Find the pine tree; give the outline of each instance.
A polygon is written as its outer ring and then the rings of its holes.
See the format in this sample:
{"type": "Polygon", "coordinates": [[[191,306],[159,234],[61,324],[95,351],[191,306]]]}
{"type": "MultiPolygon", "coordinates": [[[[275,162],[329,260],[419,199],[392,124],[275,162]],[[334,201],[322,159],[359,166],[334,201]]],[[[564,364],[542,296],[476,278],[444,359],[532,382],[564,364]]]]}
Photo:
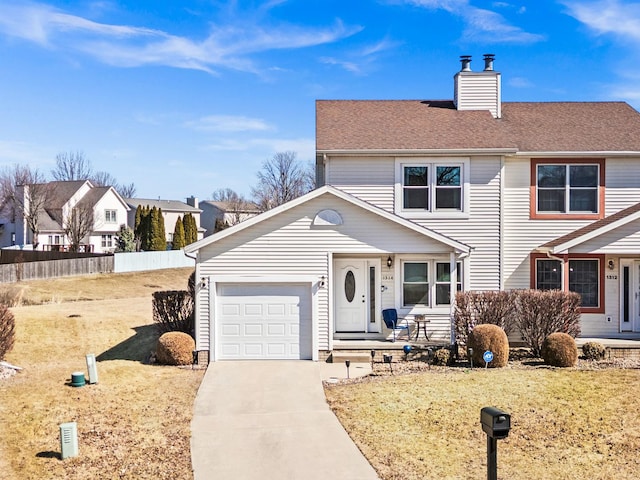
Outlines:
{"type": "Polygon", "coordinates": [[[157,215],[157,226],[156,237],[155,241],[158,248],[158,250],[167,250],[166,230],[165,226],[163,213],[161,208],[158,208],[157,215]]]}
{"type": "Polygon", "coordinates": [[[151,251],[151,210],[148,205],[142,208],[141,213],[141,218],[139,227],[140,231],[140,239],[141,249],[145,251],[151,251]]]}
{"type": "Polygon", "coordinates": [[[134,252],[136,249],[136,243],[135,239],[134,232],[129,226],[122,225],[118,234],[117,239],[117,245],[116,252],[134,252]]]}
{"type": "Polygon", "coordinates": [[[166,240],[164,234],[164,222],[159,209],[154,206],[151,210],[149,225],[150,223],[149,236],[149,250],[154,251],[161,251],[166,250],[166,240]]]}
{"type": "Polygon", "coordinates": [[[187,245],[197,241],[197,228],[195,220],[191,213],[186,213],[183,218],[183,224],[185,232],[185,241],[187,245]]]}
{"type": "Polygon", "coordinates": [[[182,248],[186,245],[185,240],[185,235],[183,223],[182,218],[178,217],[176,221],[173,234],[172,249],[174,250],[178,250],[182,248]]]}

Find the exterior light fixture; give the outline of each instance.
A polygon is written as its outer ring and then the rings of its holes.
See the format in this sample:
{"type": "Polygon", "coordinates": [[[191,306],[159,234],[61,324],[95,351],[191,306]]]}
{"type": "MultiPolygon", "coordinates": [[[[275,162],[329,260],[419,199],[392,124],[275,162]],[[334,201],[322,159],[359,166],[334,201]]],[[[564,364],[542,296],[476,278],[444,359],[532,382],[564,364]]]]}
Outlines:
{"type": "Polygon", "coordinates": [[[201,289],[205,289],[207,285],[205,277],[202,277],[199,285],[201,289]]]}
{"type": "Polygon", "coordinates": [[[610,270],[614,270],[615,266],[615,264],[613,260],[611,258],[608,262],[608,267],[610,270]]]}
{"type": "Polygon", "coordinates": [[[325,286],[325,282],[326,278],[323,274],[320,278],[320,280],[319,287],[322,288],[325,286]]]}
{"type": "Polygon", "coordinates": [[[387,264],[388,268],[391,268],[393,264],[393,261],[390,255],[387,259],[387,264]]]}

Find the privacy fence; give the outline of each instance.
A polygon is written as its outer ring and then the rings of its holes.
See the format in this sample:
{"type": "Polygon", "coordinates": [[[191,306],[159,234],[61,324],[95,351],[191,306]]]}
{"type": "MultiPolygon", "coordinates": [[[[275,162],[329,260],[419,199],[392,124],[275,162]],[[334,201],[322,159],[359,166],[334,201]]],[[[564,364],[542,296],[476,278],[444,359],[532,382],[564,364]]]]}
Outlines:
{"type": "Polygon", "coordinates": [[[42,252],[1,250],[0,255],[0,283],[7,283],[30,280],[35,280],[102,273],[120,273],[171,268],[194,267],[196,262],[191,258],[186,256],[182,250],[159,252],[142,252],[118,253],[109,255],[93,254],[73,254],[69,252],[42,252]]]}

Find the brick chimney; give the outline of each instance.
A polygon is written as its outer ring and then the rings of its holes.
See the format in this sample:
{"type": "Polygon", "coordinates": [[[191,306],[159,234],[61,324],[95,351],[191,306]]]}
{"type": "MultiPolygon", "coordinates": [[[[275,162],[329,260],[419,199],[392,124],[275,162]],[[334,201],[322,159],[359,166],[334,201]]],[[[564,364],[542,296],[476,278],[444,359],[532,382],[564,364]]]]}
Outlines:
{"type": "Polygon", "coordinates": [[[454,77],[454,104],[458,110],[489,110],[495,118],[501,118],[501,77],[499,72],[494,71],[493,64],[495,58],[495,54],[484,54],[484,70],[480,72],[473,72],[471,68],[471,63],[472,57],[468,55],[464,55],[460,57],[461,64],[461,70],[454,77]]]}

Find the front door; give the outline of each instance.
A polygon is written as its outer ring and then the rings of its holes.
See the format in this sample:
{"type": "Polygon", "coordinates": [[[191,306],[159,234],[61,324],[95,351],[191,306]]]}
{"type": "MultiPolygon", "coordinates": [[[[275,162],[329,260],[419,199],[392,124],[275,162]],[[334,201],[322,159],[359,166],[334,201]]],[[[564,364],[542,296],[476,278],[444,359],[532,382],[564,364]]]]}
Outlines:
{"type": "Polygon", "coordinates": [[[621,313],[620,330],[623,332],[640,332],[640,261],[630,261],[621,261],[621,277],[620,281],[621,289],[621,313]]]}
{"type": "Polygon", "coordinates": [[[366,332],[368,315],[367,274],[367,260],[348,260],[336,260],[334,264],[334,278],[335,318],[335,326],[336,332],[353,333],[361,333],[366,332]]]}

